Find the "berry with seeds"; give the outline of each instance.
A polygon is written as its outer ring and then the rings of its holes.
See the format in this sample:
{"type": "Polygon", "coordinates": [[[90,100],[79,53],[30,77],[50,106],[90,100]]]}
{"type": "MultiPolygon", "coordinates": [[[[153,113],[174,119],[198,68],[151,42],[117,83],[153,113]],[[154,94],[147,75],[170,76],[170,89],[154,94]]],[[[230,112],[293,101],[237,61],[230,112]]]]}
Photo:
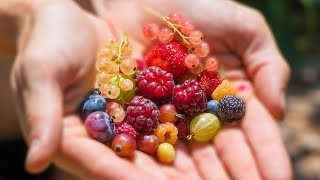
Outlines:
{"type": "Polygon", "coordinates": [[[134,74],[135,70],[136,72],[137,66],[137,62],[133,59],[129,57],[124,57],[121,62],[120,64],[120,68],[121,72],[122,72],[126,75],[130,75],[134,74]]]}
{"type": "Polygon", "coordinates": [[[206,110],[207,101],[205,92],[202,90],[200,84],[195,80],[188,80],[183,83],[184,84],[176,85],[173,89],[173,102],[174,106],[178,109],[178,112],[180,112],[184,114],[189,116],[193,116],[206,110]]]}
{"type": "Polygon", "coordinates": [[[149,24],[145,26],[144,26],[143,30],[143,34],[145,38],[149,40],[153,40],[157,38],[159,33],[159,29],[158,25],[154,24],[155,23],[151,23],[149,24]]]}
{"type": "Polygon", "coordinates": [[[131,136],[127,134],[120,134],[116,136],[115,136],[112,142],[112,146],[111,147],[118,156],[123,157],[128,157],[133,155],[136,149],[136,140],[131,136]]]}
{"type": "Polygon", "coordinates": [[[218,73],[211,71],[204,70],[198,75],[197,79],[201,87],[206,93],[208,98],[209,98],[215,89],[220,85],[222,81],[218,73]]]}
{"type": "Polygon", "coordinates": [[[177,139],[178,129],[172,123],[166,122],[167,123],[160,124],[155,130],[154,134],[158,137],[159,143],[163,143],[166,142],[172,144],[172,145],[176,143],[177,139]]]}
{"type": "Polygon", "coordinates": [[[150,100],[141,96],[136,96],[128,103],[126,111],[126,117],[125,119],[127,120],[128,124],[132,125],[136,131],[141,132],[152,132],[152,130],[158,126],[158,123],[159,111],[155,103],[154,103],[150,100]]]}
{"type": "Polygon", "coordinates": [[[200,45],[202,43],[203,37],[201,32],[199,31],[192,31],[189,36],[190,43],[192,43],[194,45],[200,45]]]}
{"type": "Polygon", "coordinates": [[[103,143],[110,142],[113,138],[115,134],[115,127],[114,123],[107,113],[101,111],[97,111],[90,114],[89,115],[86,119],[85,124],[85,126],[89,136],[94,139],[103,143]]]}
{"type": "Polygon", "coordinates": [[[207,108],[206,112],[211,113],[217,116],[217,109],[219,102],[216,100],[210,100],[207,104],[207,108]]]}
{"type": "Polygon", "coordinates": [[[217,88],[213,91],[212,95],[212,99],[216,99],[215,100],[219,101],[225,96],[230,95],[234,95],[236,94],[236,90],[235,89],[232,85],[228,80],[223,80],[221,84],[217,86],[217,88]]]}
{"type": "Polygon", "coordinates": [[[200,45],[196,46],[194,51],[195,51],[196,54],[200,57],[206,57],[209,53],[209,46],[206,42],[202,42],[200,45]]]}
{"type": "Polygon", "coordinates": [[[185,64],[189,69],[194,68],[198,66],[200,61],[198,56],[194,54],[188,54],[185,59],[185,61],[184,59],[185,64]]]}
{"type": "Polygon", "coordinates": [[[138,136],[137,145],[138,143],[138,149],[143,152],[150,155],[155,153],[157,151],[159,144],[159,142],[157,136],[152,134],[143,133],[138,136]]]}
{"type": "Polygon", "coordinates": [[[179,25],[177,26],[181,25],[184,20],[180,14],[174,13],[170,13],[168,17],[168,21],[169,21],[175,25],[179,25]]]}
{"type": "Polygon", "coordinates": [[[189,123],[187,118],[179,118],[176,123],[175,126],[177,127],[178,131],[178,139],[182,140],[186,140],[187,136],[190,134],[190,130],[189,123]]]}
{"type": "Polygon", "coordinates": [[[170,43],[173,39],[173,34],[174,34],[172,30],[168,28],[162,28],[159,33],[159,41],[163,43],[170,43]]]}
{"type": "Polygon", "coordinates": [[[117,107],[121,107],[120,104],[119,104],[116,102],[107,102],[105,109],[105,112],[109,114],[110,114],[110,113],[112,109],[117,107]]]}
{"type": "Polygon", "coordinates": [[[183,34],[189,36],[192,31],[194,31],[195,27],[193,23],[190,21],[184,21],[186,22],[182,23],[180,29],[183,34]]]}
{"type": "Polygon", "coordinates": [[[119,88],[120,86],[121,90],[127,92],[125,91],[130,91],[133,87],[134,86],[132,81],[129,79],[127,79],[121,78],[119,84],[119,88]]]}
{"type": "Polygon", "coordinates": [[[246,107],[245,102],[241,99],[233,95],[229,95],[224,97],[220,100],[219,106],[218,104],[218,109],[217,111],[220,119],[229,122],[234,122],[240,120],[245,114],[246,107]]]}
{"type": "Polygon", "coordinates": [[[174,160],[175,156],[175,150],[173,146],[169,143],[161,143],[158,148],[157,153],[158,160],[163,163],[167,163],[166,164],[170,163],[174,160]]]}
{"type": "Polygon", "coordinates": [[[168,98],[170,98],[172,94],[172,90],[174,86],[174,82],[172,74],[165,71],[160,68],[155,66],[152,66],[140,72],[136,77],[136,85],[139,92],[142,96],[151,100],[156,101],[162,100],[168,98]]]}
{"type": "Polygon", "coordinates": [[[204,142],[212,139],[218,132],[220,128],[220,122],[216,116],[210,113],[204,113],[197,116],[191,121],[190,126],[190,132],[191,134],[186,138],[190,139],[192,138],[200,142],[204,142]]]}
{"type": "Polygon", "coordinates": [[[112,108],[109,114],[114,121],[115,122],[119,122],[123,121],[123,120],[125,117],[125,112],[123,108],[121,107],[114,107],[116,108],[112,108]]]}
{"type": "Polygon", "coordinates": [[[188,68],[185,65],[184,60],[188,53],[188,49],[185,45],[180,42],[175,41],[167,44],[160,44],[153,47],[146,57],[146,61],[148,66],[156,66],[170,73],[175,77],[173,78],[178,78],[184,75],[188,68]]]}
{"type": "Polygon", "coordinates": [[[116,123],[115,135],[123,134],[127,134],[132,136],[135,140],[137,138],[137,134],[134,128],[129,124],[125,122],[120,122],[122,123],[116,123]]]}

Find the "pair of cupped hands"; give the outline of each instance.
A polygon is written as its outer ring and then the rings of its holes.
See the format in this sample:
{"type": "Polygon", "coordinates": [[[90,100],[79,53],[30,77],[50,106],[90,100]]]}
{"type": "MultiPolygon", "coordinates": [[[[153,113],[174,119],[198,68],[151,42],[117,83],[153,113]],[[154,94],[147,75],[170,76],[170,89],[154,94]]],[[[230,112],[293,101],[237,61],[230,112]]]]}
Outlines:
{"type": "Polygon", "coordinates": [[[35,173],[42,171],[52,162],[59,167],[73,174],[86,179],[226,179],[291,179],[291,169],[289,159],[280,135],[276,120],[282,118],[285,104],[285,90],[290,71],[288,66],[276,45],[273,36],[262,15],[255,10],[231,1],[184,1],[122,1],[114,2],[92,1],[97,15],[90,14],[71,1],[49,1],[31,6],[31,13],[22,19],[18,53],[12,72],[12,86],[17,99],[23,134],[30,147],[26,160],[26,170],[35,173]],[[176,145],[176,157],[172,165],[164,165],[157,162],[154,158],[139,151],[130,159],[120,158],[107,146],[90,138],[86,132],[83,121],[78,114],[78,107],[89,91],[93,89],[95,76],[95,56],[107,37],[118,38],[126,30],[135,50],[135,55],[142,57],[144,49],[150,46],[150,42],[145,41],[140,34],[144,22],[158,19],[144,12],[143,6],[151,7],[165,15],[171,12],[180,12],[185,18],[194,22],[196,26],[204,35],[204,40],[210,44],[211,55],[219,59],[222,77],[232,81],[239,90],[237,94],[247,102],[246,116],[237,124],[224,124],[222,129],[212,141],[204,144],[193,142],[186,144],[180,141],[176,145]]]}

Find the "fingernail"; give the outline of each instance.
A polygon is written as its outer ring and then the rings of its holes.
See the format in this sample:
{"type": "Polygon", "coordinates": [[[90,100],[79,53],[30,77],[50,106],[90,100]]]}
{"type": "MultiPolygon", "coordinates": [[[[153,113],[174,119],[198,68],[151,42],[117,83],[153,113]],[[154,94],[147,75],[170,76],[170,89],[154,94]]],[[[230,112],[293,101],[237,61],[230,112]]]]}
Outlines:
{"type": "Polygon", "coordinates": [[[38,139],[33,139],[29,147],[28,153],[26,159],[26,169],[30,172],[32,173],[36,171],[35,167],[35,163],[37,158],[39,145],[40,143],[38,139]]]}

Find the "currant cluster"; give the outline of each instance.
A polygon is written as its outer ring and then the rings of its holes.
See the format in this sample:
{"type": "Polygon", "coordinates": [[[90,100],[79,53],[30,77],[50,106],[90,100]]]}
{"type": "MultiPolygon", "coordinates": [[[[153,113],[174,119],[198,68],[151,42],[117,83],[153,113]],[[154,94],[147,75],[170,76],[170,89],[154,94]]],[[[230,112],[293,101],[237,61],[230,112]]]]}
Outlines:
{"type": "Polygon", "coordinates": [[[218,63],[217,59],[210,57],[203,62],[199,59],[205,57],[209,54],[209,45],[203,41],[201,32],[196,30],[192,22],[186,21],[178,14],[172,13],[167,17],[160,17],[165,23],[165,27],[160,28],[155,23],[147,24],[143,29],[143,35],[151,41],[159,37],[160,43],[154,46],[147,55],[145,59],[146,68],[142,68],[137,72],[137,61],[131,58],[132,47],[125,36],[119,43],[109,38],[106,45],[98,55],[96,67],[98,71],[97,78],[98,88],[85,100],[82,106],[82,114],[85,119],[85,125],[89,136],[110,146],[116,154],[122,157],[132,156],[136,149],[151,155],[157,153],[158,160],[163,163],[169,163],[173,161],[175,156],[174,146],[178,139],[186,141],[191,140],[202,142],[210,141],[218,132],[221,126],[220,121],[233,122],[240,120],[245,114],[245,102],[236,96],[236,90],[228,80],[223,80],[217,71],[218,63]]]}

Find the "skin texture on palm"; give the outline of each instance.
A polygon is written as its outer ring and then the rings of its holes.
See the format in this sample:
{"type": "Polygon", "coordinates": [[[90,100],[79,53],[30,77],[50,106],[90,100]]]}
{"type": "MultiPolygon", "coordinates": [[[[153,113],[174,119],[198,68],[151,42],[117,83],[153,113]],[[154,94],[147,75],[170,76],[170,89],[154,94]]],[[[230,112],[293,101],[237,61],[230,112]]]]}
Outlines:
{"type": "MultiPolygon", "coordinates": [[[[217,14],[216,20],[201,21],[197,14],[189,12],[184,13],[199,26],[210,41],[213,52],[221,61],[225,78],[232,79],[236,86],[246,84],[248,89],[239,94],[246,100],[248,108],[245,117],[242,122],[235,125],[226,125],[211,144],[204,144],[192,143],[188,145],[179,142],[176,147],[177,155],[173,166],[164,165],[160,164],[151,157],[138,151],[132,159],[127,160],[116,156],[112,151],[104,145],[89,138],[81,121],[75,110],[88,91],[93,87],[94,71],[94,57],[104,38],[110,35],[109,29],[124,31],[128,32],[131,40],[138,43],[134,46],[137,54],[141,55],[142,49],[151,45],[139,38],[143,14],[137,13],[137,9],[131,9],[139,4],[125,2],[125,4],[112,2],[113,8],[107,10],[109,28],[100,20],[87,14],[70,1],[62,4],[57,2],[39,7],[37,11],[38,16],[28,19],[30,26],[24,26],[20,41],[19,53],[13,70],[12,83],[17,95],[22,117],[22,126],[25,131],[25,137],[31,145],[26,164],[29,171],[34,172],[41,171],[52,160],[60,167],[74,174],[87,179],[131,179],[135,178],[144,179],[176,179],[180,178],[195,179],[290,179],[291,172],[288,158],[271,111],[263,100],[255,96],[263,86],[257,86],[254,79],[262,80],[265,76],[259,78],[259,68],[266,69],[264,63],[253,66],[245,57],[257,59],[263,55],[273,60],[275,64],[284,63],[273,41],[271,34],[266,25],[253,26],[252,31],[257,31],[254,27],[259,27],[264,34],[251,37],[250,33],[246,35],[247,29],[236,33],[231,30],[240,24],[226,24],[225,18],[232,17],[232,14],[217,13],[214,9],[209,10],[217,14]],[[211,31],[206,27],[201,26],[202,23],[210,26],[217,31],[211,31]],[[132,18],[129,22],[123,12],[127,12],[132,18]],[[267,44],[259,45],[260,40],[268,42],[267,44]],[[262,47],[268,51],[259,54],[262,47]],[[250,68],[255,71],[248,74],[250,68]]],[[[227,12],[239,13],[246,10],[241,6],[229,1],[222,3],[214,2],[210,8],[223,9],[227,12]]],[[[277,67],[271,66],[272,73],[275,77],[273,83],[287,78],[284,74],[277,75],[277,67]]],[[[169,5],[171,11],[178,11],[180,1],[176,1],[176,5],[169,5]]],[[[256,14],[241,15],[250,22],[250,18],[256,14]]]]}

